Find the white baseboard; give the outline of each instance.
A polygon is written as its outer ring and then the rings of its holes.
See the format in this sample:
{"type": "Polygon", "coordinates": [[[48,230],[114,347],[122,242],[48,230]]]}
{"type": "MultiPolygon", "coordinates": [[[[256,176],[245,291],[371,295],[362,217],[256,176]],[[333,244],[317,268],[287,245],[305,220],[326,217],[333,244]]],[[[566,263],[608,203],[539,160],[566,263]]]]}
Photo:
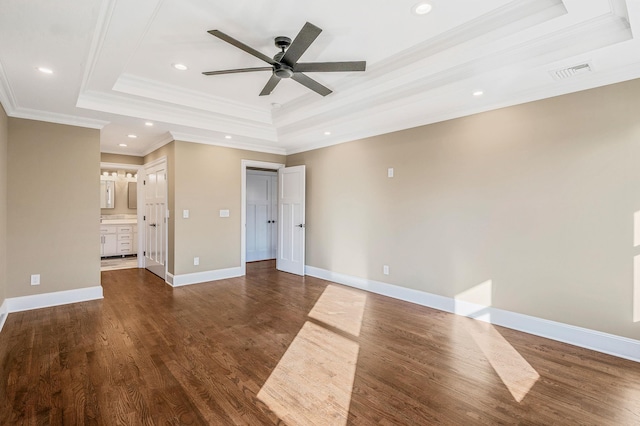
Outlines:
{"type": "Polygon", "coordinates": [[[167,271],[165,282],[170,285],[173,286],[174,280],[174,275],[168,272],[167,271]]]}
{"type": "Polygon", "coordinates": [[[6,299],[5,299],[0,307],[0,332],[1,332],[4,325],[8,316],[8,304],[6,299]]]}
{"type": "Polygon", "coordinates": [[[63,291],[11,298],[7,298],[5,302],[9,313],[49,307],[87,301],[99,299],[103,299],[103,290],[102,286],[95,286],[85,288],[63,291]]]}
{"type": "Polygon", "coordinates": [[[234,267],[223,269],[206,271],[194,273],[175,275],[168,276],[167,282],[174,287],[195,284],[243,276],[241,267],[234,267]],[[170,278],[171,282],[168,282],[170,278]]]}
{"type": "Polygon", "coordinates": [[[640,341],[597,331],[508,311],[488,306],[479,305],[429,293],[371,280],[346,275],[306,265],[305,271],[307,275],[409,302],[491,323],[497,325],[581,347],[634,361],[640,362],[640,341]]]}

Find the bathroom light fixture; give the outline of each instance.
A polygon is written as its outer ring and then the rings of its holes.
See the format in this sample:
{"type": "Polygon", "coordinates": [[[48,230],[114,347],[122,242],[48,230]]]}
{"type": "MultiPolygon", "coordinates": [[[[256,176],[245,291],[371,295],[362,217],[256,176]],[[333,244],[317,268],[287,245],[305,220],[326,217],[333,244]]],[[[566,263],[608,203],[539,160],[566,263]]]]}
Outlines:
{"type": "Polygon", "coordinates": [[[109,176],[109,172],[107,171],[105,171],[101,174],[104,176],[109,176]]]}
{"type": "Polygon", "coordinates": [[[53,74],[53,70],[49,68],[43,67],[37,67],[36,69],[41,72],[45,74],[53,74]]]}
{"type": "Polygon", "coordinates": [[[112,175],[110,176],[117,177],[117,171],[116,173],[115,171],[110,174],[112,175]]]}
{"type": "Polygon", "coordinates": [[[180,63],[175,63],[171,65],[177,70],[184,71],[188,69],[189,68],[185,65],[180,63]]]}
{"type": "Polygon", "coordinates": [[[412,10],[414,14],[419,15],[425,15],[432,11],[432,5],[428,3],[424,2],[415,5],[412,10]]]}

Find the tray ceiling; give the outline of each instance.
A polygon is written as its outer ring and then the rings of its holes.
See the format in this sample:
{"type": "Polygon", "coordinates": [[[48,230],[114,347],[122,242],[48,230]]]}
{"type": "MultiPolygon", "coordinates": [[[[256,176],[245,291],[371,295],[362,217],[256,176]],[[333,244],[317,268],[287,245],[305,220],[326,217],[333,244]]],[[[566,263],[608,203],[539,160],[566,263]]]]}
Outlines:
{"type": "Polygon", "coordinates": [[[321,2],[237,0],[233,2],[214,0],[93,0],[25,1],[11,0],[0,4],[0,100],[10,116],[101,128],[101,151],[142,156],[173,139],[279,153],[292,153],[613,83],[640,77],[640,46],[637,36],[640,23],[640,0],[431,0],[432,12],[421,17],[411,12],[417,0],[350,2],[327,0],[321,2]],[[202,71],[263,66],[260,60],[206,33],[215,28],[272,57],[277,51],[272,38],[282,35],[294,38],[307,20],[324,30],[302,57],[303,62],[366,60],[366,72],[308,74],[335,92],[323,98],[291,80],[282,81],[270,96],[257,96],[270,76],[270,71],[204,77],[202,71]],[[561,70],[585,64],[590,66],[560,80],[561,70]],[[54,74],[42,74],[36,67],[49,67],[54,74]],[[174,69],[176,62],[188,66],[186,72],[174,69]]]}

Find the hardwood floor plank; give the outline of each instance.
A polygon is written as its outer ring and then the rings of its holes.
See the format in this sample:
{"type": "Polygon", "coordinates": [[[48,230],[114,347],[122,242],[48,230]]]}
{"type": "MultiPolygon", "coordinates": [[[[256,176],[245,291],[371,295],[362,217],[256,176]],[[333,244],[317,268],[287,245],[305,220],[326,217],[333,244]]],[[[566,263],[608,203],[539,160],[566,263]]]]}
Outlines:
{"type": "Polygon", "coordinates": [[[276,271],[273,262],[248,263],[248,276],[173,289],[153,274],[137,269],[102,272],[103,300],[10,314],[0,336],[0,424],[105,425],[232,425],[285,424],[284,417],[292,424],[413,425],[575,424],[640,425],[640,366],[636,363],[465,318],[308,277],[301,277],[276,271]],[[342,345],[355,355],[355,373],[346,366],[350,362],[340,349],[342,345]]]}

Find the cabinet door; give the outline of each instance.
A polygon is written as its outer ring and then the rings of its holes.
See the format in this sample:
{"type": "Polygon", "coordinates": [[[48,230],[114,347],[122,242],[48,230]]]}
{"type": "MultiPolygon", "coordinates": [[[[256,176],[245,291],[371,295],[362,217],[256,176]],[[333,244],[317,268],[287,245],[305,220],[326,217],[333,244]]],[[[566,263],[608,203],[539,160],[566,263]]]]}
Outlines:
{"type": "Polygon", "coordinates": [[[103,256],[115,256],[117,253],[117,234],[103,234],[104,241],[103,248],[103,256]]]}

